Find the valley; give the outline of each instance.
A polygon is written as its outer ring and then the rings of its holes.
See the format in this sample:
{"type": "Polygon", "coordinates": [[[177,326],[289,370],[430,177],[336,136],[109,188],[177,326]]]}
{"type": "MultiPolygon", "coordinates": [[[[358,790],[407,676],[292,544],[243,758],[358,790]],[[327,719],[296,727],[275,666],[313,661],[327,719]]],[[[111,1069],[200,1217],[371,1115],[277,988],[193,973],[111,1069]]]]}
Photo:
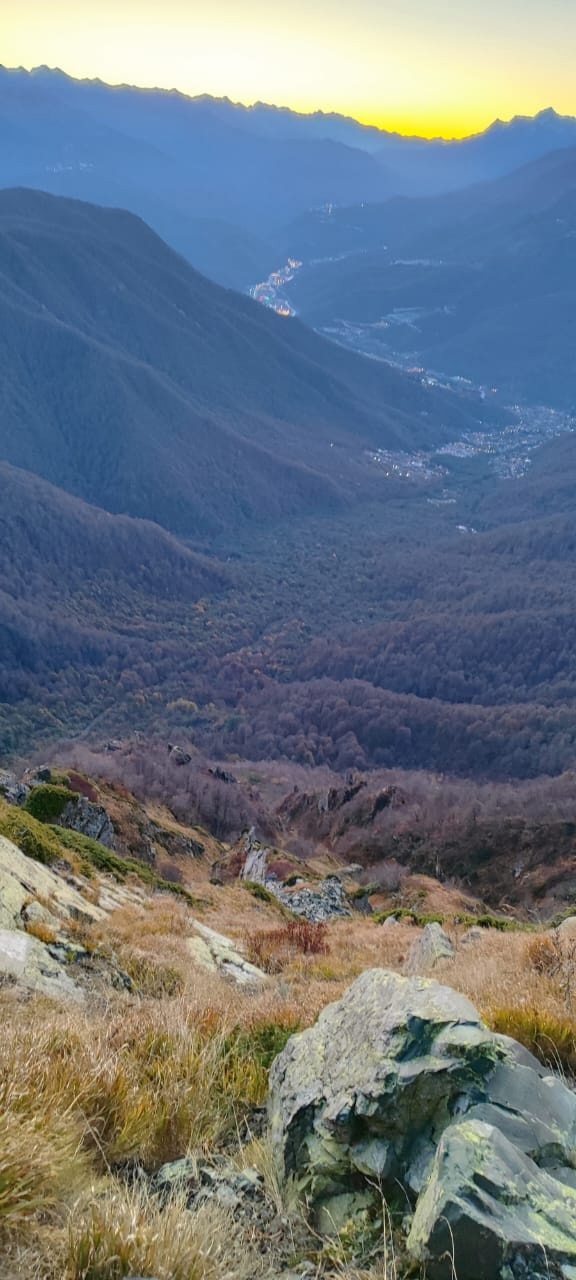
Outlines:
{"type": "MultiPolygon", "coordinates": [[[[418,137],[332,110],[302,111],[257,100],[252,87],[283,82],[340,103],[355,82],[367,95],[374,68],[381,109],[389,92],[408,121],[433,85],[448,99],[461,64],[476,70],[457,97],[460,125],[477,85],[495,97],[502,63],[515,96],[538,2],[512,29],[505,62],[507,15],[466,11],[442,30],[441,6],[334,6],[299,7],[234,5],[94,6],[89,2],[29,23],[35,41],[72,49],[80,22],[83,56],[144,68],[143,86],[79,78],[47,65],[0,70],[0,1280],[573,1280],[576,1276],[576,504],[576,117],[538,106],[465,137],[418,137]],[[183,91],[212,63],[231,98],[183,91]],[[333,38],[348,23],[342,61],[333,38]]],[[[571,21],[566,9],[531,59],[534,93],[550,54],[549,34],[571,21]]]]}

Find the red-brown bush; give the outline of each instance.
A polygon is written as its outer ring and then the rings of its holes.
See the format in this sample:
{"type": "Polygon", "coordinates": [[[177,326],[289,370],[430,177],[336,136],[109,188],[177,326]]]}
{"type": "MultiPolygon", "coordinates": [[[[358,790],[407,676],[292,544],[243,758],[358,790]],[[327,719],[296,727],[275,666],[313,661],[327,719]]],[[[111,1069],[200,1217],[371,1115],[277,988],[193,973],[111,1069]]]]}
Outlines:
{"type": "Polygon", "coordinates": [[[251,961],[267,972],[272,973],[278,972],[297,954],[309,955],[326,954],[329,950],[326,924],[314,923],[304,920],[296,920],[274,930],[259,931],[248,938],[248,951],[251,961]]]}

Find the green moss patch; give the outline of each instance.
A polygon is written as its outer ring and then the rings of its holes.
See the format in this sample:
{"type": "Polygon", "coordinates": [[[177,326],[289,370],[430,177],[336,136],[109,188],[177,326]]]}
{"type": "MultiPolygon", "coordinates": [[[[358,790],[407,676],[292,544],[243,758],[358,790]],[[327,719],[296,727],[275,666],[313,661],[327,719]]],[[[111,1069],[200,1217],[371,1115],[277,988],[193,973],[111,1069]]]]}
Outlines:
{"type": "Polygon", "coordinates": [[[49,783],[43,783],[33,788],[28,797],[24,807],[34,818],[43,823],[56,823],[69,802],[76,799],[75,793],[66,786],[49,783]]]}

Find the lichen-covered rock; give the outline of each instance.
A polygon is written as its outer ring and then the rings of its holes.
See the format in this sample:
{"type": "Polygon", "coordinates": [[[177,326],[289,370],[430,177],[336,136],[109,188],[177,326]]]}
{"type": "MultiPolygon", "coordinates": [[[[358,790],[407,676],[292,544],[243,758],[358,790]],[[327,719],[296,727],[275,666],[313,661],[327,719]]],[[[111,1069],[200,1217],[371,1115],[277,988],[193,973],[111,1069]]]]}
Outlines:
{"type": "Polygon", "coordinates": [[[418,1202],[408,1241],[409,1252],[426,1266],[430,1280],[451,1280],[455,1274],[459,1280],[549,1280],[566,1275],[563,1264],[576,1265],[576,1191],[560,1183],[523,1154],[495,1126],[467,1118],[462,1123],[450,1125],[439,1144],[428,1184],[418,1202]]]}
{"type": "Polygon", "coordinates": [[[283,1177],[294,1176],[316,1209],[329,1209],[331,1199],[375,1180],[393,1189],[404,1179],[419,1143],[426,1134],[435,1146],[458,1096],[471,1089],[483,1090],[484,1082],[506,1050],[484,1026],[469,1000],[426,979],[410,979],[382,970],[364,972],[339,1002],[324,1009],[314,1026],[293,1037],[271,1067],[269,1113],[273,1146],[283,1177]]]}
{"type": "Polygon", "coordinates": [[[82,1002],[84,998],[83,992],[65,971],[64,966],[50,954],[47,946],[36,938],[17,931],[0,929],[0,978],[11,979],[31,991],[37,992],[63,1002],[82,1002]]]}
{"type": "Polygon", "coordinates": [[[101,908],[86,900],[78,890],[67,883],[51,869],[27,856],[14,844],[0,835],[0,927],[7,929],[22,928],[26,906],[39,898],[44,903],[49,901],[51,914],[61,917],[91,923],[102,921],[105,913],[101,908]]]}
{"type": "Polygon", "coordinates": [[[564,919],[561,923],[558,929],[558,933],[562,942],[567,942],[569,943],[576,942],[576,916],[572,915],[564,919]]]}
{"type": "Polygon", "coordinates": [[[406,973],[411,974],[424,973],[441,961],[453,958],[454,954],[454,947],[440,923],[434,922],[426,925],[420,935],[414,942],[410,950],[406,964],[406,973]]]}
{"type": "Polygon", "coordinates": [[[429,1182],[443,1135],[462,1120],[496,1129],[522,1159],[546,1168],[549,1182],[558,1185],[560,1199],[573,1184],[576,1167],[576,1095],[558,1079],[550,1076],[529,1052],[512,1040],[489,1032],[468,999],[431,980],[375,970],[362,975],[339,1002],[323,1010],[315,1026],[292,1038],[273,1065],[270,1078],[269,1116],[274,1153],[283,1178],[294,1177],[322,1229],[332,1220],[341,1226],[342,1208],[350,1216],[371,1201],[377,1206],[379,1185],[389,1197],[416,1200],[429,1182]]]}
{"type": "Polygon", "coordinates": [[[242,986],[257,987],[266,982],[268,978],[262,971],[247,960],[239,948],[232,940],[195,920],[194,925],[195,935],[187,939],[187,945],[191,955],[203,968],[216,972],[242,986]]]}

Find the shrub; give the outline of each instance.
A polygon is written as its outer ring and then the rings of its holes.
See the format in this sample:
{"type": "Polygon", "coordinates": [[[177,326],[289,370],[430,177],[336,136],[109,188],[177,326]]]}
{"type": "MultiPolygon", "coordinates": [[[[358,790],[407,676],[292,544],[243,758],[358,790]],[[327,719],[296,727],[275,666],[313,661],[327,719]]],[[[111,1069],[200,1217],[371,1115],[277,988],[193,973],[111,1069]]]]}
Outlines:
{"type": "Polygon", "coordinates": [[[62,848],[53,829],[36,820],[33,816],[21,809],[12,807],[0,800],[0,834],[10,840],[26,855],[43,864],[48,866],[62,858],[62,848]]]}
{"type": "Polygon", "coordinates": [[[557,935],[543,934],[538,934],[529,940],[525,952],[526,960],[530,967],[540,974],[551,976],[557,974],[562,966],[562,949],[557,935]]]}
{"type": "Polygon", "coordinates": [[[502,932],[521,932],[531,930],[532,926],[525,923],[510,918],[502,917],[498,917],[487,913],[479,915],[467,914],[465,913],[454,916],[454,923],[468,927],[478,927],[488,929],[493,929],[502,932]]]}
{"type": "Polygon", "coordinates": [[[270,891],[263,885],[257,882],[248,881],[244,881],[243,886],[253,897],[268,904],[278,906],[278,901],[270,891]]]}
{"type": "Polygon", "coordinates": [[[249,956],[252,962],[269,973],[279,972],[296,954],[310,955],[327,954],[329,949],[327,941],[327,929],[325,924],[316,924],[301,919],[289,921],[285,926],[277,929],[257,932],[250,937],[247,944],[249,956]]]}
{"type": "Polygon", "coordinates": [[[47,823],[56,823],[68,803],[76,798],[73,791],[64,786],[45,783],[34,787],[27,798],[24,809],[40,822],[47,823]]]}
{"type": "Polygon", "coordinates": [[[568,1016],[563,1017],[535,1007],[503,1007],[492,1010],[486,1017],[487,1024],[496,1032],[510,1036],[530,1050],[541,1062],[555,1070],[561,1070],[572,1076],[576,1075],[576,1021],[568,1016]]]}
{"type": "Polygon", "coordinates": [[[90,801],[94,803],[98,802],[99,798],[98,792],[95,786],[86,776],[75,771],[71,771],[67,779],[67,783],[73,792],[81,795],[90,801]]]}

